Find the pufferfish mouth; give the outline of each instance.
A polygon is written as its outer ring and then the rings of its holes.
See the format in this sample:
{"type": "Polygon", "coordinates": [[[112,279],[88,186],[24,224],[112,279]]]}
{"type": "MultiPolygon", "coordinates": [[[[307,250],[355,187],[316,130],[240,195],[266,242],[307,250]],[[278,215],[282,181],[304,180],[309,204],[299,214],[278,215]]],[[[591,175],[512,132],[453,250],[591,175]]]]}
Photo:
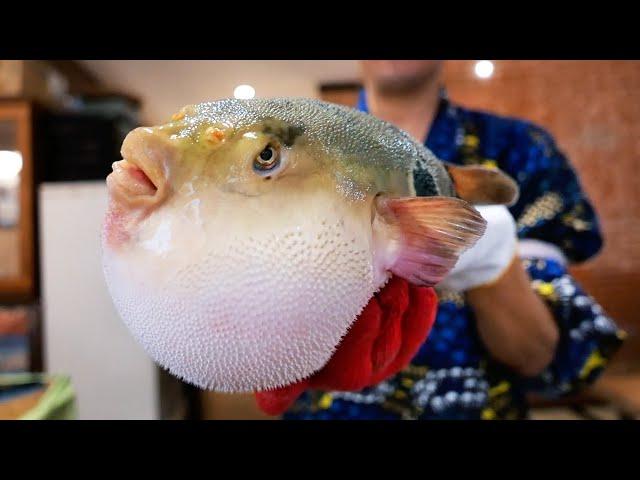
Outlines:
{"type": "Polygon", "coordinates": [[[112,172],[107,178],[107,184],[110,192],[114,198],[128,206],[134,207],[141,206],[150,206],[159,202],[164,198],[167,188],[166,170],[155,152],[152,144],[156,140],[149,136],[134,130],[127,138],[123,146],[123,153],[124,159],[113,163],[112,172]]]}
{"type": "Polygon", "coordinates": [[[143,196],[147,195],[152,196],[157,192],[157,186],[149,177],[145,171],[133,162],[126,160],[121,160],[113,164],[113,174],[110,176],[118,188],[125,190],[128,194],[136,196],[143,196]]]}
{"type": "Polygon", "coordinates": [[[157,179],[154,181],[148,172],[135,163],[129,160],[122,160],[113,163],[112,167],[113,171],[107,178],[107,184],[110,192],[116,200],[130,207],[137,207],[150,206],[158,200],[161,181],[157,179]]]}

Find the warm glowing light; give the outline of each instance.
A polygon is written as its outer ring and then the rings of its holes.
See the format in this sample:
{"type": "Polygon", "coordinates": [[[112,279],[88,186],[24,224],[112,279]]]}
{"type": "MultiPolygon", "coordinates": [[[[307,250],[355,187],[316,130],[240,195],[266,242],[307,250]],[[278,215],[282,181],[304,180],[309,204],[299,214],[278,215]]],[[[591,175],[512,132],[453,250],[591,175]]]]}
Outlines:
{"type": "Polygon", "coordinates": [[[255,95],[255,90],[252,86],[248,85],[238,85],[234,90],[234,97],[238,99],[252,99],[255,95]]]}
{"type": "Polygon", "coordinates": [[[0,182],[13,183],[17,180],[20,172],[22,170],[23,162],[21,153],[16,151],[0,150],[0,182]]]}
{"type": "Polygon", "coordinates": [[[487,60],[481,60],[476,63],[474,68],[476,76],[480,78],[487,78],[491,77],[494,71],[494,66],[492,62],[487,60]]]}

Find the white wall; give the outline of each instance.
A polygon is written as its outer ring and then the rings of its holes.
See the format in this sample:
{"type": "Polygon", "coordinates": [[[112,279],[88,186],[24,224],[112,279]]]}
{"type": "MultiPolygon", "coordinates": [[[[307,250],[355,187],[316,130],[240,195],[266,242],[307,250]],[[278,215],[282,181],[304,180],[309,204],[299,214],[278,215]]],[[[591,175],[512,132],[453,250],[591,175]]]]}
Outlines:
{"type": "Polygon", "coordinates": [[[158,372],[154,364],[132,337],[114,309],[102,274],[100,240],[100,229],[107,202],[106,183],[101,181],[47,184],[42,185],[39,190],[40,218],[40,238],[43,298],[45,365],[46,371],[70,375],[77,394],[79,419],[153,419],[159,417],[158,372]]]}
{"type": "Polygon", "coordinates": [[[137,96],[143,101],[142,114],[145,122],[158,123],[167,121],[171,115],[185,105],[214,100],[221,98],[232,97],[235,86],[242,84],[250,84],[256,89],[256,97],[298,96],[307,97],[318,97],[318,86],[323,82],[349,81],[358,78],[357,62],[349,60],[235,60],[219,61],[203,60],[199,61],[173,60],[93,60],[81,62],[107,86],[137,96]]]}

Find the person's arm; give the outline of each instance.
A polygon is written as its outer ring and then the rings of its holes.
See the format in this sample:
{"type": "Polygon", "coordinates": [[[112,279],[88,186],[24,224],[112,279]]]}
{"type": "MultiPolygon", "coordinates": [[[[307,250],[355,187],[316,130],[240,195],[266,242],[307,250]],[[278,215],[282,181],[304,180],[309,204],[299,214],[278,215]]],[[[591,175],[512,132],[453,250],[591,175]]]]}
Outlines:
{"type": "Polygon", "coordinates": [[[475,245],[461,256],[453,270],[440,284],[440,288],[466,293],[467,301],[474,312],[479,335],[491,356],[523,376],[533,376],[542,372],[552,361],[559,340],[559,331],[550,310],[532,288],[530,278],[517,255],[517,241],[515,220],[505,206],[479,206],[475,207],[487,222],[485,233],[475,245]]]}
{"type": "MultiPolygon", "coordinates": [[[[519,123],[512,134],[512,146],[499,165],[520,183],[520,199],[509,211],[517,220],[512,233],[520,238],[519,252],[523,260],[509,269],[503,268],[504,275],[495,283],[475,276],[505,264],[503,256],[493,259],[499,251],[512,252],[511,234],[496,235],[492,246],[461,260],[450,279],[445,279],[444,286],[456,291],[467,291],[467,298],[476,316],[479,334],[496,363],[508,365],[525,377],[527,390],[552,396],[569,393],[594,380],[620,345],[625,335],[594,300],[585,293],[567,271],[567,263],[584,261],[597,253],[602,245],[598,219],[573,169],[547,132],[531,124],[519,123]],[[556,328],[550,326],[550,319],[556,328]]],[[[508,225],[504,221],[496,225],[508,225]]]]}
{"type": "Polygon", "coordinates": [[[569,161],[559,149],[550,134],[536,126],[522,121],[513,129],[511,149],[498,164],[519,181],[521,198],[510,210],[515,219],[520,242],[519,251],[524,267],[532,281],[531,288],[551,312],[560,335],[553,359],[546,369],[537,376],[523,379],[524,390],[552,397],[573,393],[583,386],[593,381],[603,371],[612,355],[619,349],[625,334],[603,310],[598,303],[583,290],[568,271],[568,264],[590,259],[601,249],[603,241],[597,216],[569,161]]]}
{"type": "Polygon", "coordinates": [[[523,376],[534,376],[539,374],[552,362],[559,339],[559,330],[549,309],[531,288],[531,281],[519,258],[515,257],[509,267],[498,280],[491,284],[478,287],[467,291],[467,301],[473,309],[476,317],[478,332],[488,350],[493,357],[523,376]]]}

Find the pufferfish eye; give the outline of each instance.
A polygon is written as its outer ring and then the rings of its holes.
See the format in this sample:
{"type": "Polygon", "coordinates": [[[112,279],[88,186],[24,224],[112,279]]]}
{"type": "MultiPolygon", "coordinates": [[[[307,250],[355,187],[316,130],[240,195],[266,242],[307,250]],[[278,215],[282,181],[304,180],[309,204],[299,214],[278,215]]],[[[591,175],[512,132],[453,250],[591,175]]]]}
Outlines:
{"type": "Polygon", "coordinates": [[[278,166],[280,162],[280,157],[278,149],[271,145],[267,145],[256,157],[254,161],[254,169],[259,173],[263,172],[267,172],[272,170],[278,166]]]}

